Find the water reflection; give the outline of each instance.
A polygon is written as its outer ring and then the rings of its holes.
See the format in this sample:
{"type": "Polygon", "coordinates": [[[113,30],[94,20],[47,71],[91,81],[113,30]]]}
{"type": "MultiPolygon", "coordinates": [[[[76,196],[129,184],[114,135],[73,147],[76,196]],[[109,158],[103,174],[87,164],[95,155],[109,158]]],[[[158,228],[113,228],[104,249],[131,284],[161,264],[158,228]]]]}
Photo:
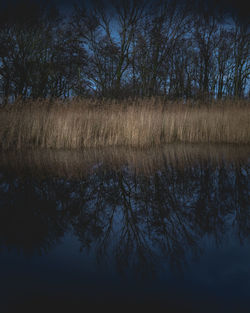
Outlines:
{"type": "Polygon", "coordinates": [[[118,272],[127,275],[161,275],[163,270],[170,267],[173,271],[183,271],[186,264],[192,262],[193,258],[199,258],[210,243],[220,246],[228,239],[244,243],[250,239],[249,176],[249,165],[245,148],[242,157],[232,157],[234,154],[224,150],[218,152],[218,148],[214,148],[214,153],[205,153],[203,146],[200,151],[197,147],[191,149],[183,148],[183,152],[168,149],[154,152],[153,157],[150,153],[146,156],[141,152],[132,152],[125,154],[130,159],[124,159],[124,152],[118,156],[111,153],[91,157],[87,154],[62,152],[58,153],[49,152],[37,154],[37,152],[18,156],[2,155],[0,182],[0,245],[10,251],[14,250],[29,256],[47,253],[63,240],[66,233],[72,233],[80,243],[82,253],[93,254],[98,264],[107,264],[118,272]]]}

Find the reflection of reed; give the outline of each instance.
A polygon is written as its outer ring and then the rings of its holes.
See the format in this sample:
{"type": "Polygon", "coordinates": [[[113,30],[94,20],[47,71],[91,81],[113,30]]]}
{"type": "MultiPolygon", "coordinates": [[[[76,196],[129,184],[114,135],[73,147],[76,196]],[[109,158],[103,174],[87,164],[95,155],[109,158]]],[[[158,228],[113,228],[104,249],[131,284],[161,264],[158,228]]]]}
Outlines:
{"type": "Polygon", "coordinates": [[[203,161],[210,161],[215,164],[226,161],[227,162],[247,162],[250,155],[250,147],[246,146],[218,145],[190,145],[176,144],[174,145],[167,145],[161,148],[157,148],[145,150],[141,150],[118,148],[86,149],[82,151],[56,150],[31,150],[16,152],[17,151],[1,152],[0,163],[0,171],[8,170],[17,173],[31,175],[37,175],[42,177],[51,176],[74,178],[80,178],[91,172],[94,168],[101,164],[107,168],[118,169],[123,165],[140,173],[146,174],[150,174],[165,167],[166,163],[175,166],[181,167],[203,161]]]}
{"type": "Polygon", "coordinates": [[[134,267],[137,272],[155,272],[161,259],[168,260],[168,264],[180,269],[188,258],[188,254],[198,256],[203,249],[202,240],[209,237],[219,245],[233,230],[241,242],[250,238],[249,190],[248,168],[247,163],[248,151],[239,147],[187,146],[166,146],[163,150],[141,151],[109,150],[87,150],[83,152],[51,151],[31,151],[21,155],[2,154],[0,165],[0,244],[13,245],[31,253],[37,248],[41,253],[49,250],[70,228],[78,239],[83,250],[91,250],[101,263],[111,257],[117,264],[117,268],[121,271],[134,267]]]}

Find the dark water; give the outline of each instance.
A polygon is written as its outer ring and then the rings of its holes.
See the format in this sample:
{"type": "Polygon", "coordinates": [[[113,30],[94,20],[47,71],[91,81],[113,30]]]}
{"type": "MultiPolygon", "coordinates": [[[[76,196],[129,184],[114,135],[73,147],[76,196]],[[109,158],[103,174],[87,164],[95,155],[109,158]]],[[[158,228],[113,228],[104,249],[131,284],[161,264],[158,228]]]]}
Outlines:
{"type": "Polygon", "coordinates": [[[146,171],[124,162],[114,166],[108,162],[100,162],[81,174],[81,167],[74,170],[80,175],[59,174],[54,172],[53,165],[46,175],[37,174],[35,166],[32,170],[20,169],[21,163],[13,169],[11,160],[0,167],[0,312],[102,312],[105,308],[116,311],[131,311],[142,312],[146,309],[157,312],[250,312],[250,243],[249,164],[247,160],[197,157],[180,161],[170,161],[163,155],[159,164],[146,171]]]}

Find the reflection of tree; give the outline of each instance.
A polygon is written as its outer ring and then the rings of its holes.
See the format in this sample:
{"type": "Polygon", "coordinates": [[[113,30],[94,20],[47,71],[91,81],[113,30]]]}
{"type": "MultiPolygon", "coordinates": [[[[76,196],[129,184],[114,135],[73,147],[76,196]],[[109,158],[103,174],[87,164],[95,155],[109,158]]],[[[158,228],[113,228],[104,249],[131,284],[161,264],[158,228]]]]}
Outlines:
{"type": "Polygon", "coordinates": [[[200,243],[203,236],[212,236],[219,245],[223,241],[224,235],[235,229],[241,242],[250,236],[250,211],[248,207],[249,185],[247,174],[247,166],[221,162],[216,165],[205,160],[196,164],[179,166],[166,162],[162,170],[149,175],[137,174],[124,167],[117,170],[100,166],[96,168],[92,174],[80,180],[71,180],[50,178],[43,180],[32,178],[18,178],[7,176],[0,176],[0,240],[9,247],[13,245],[31,254],[36,249],[43,253],[60,239],[66,231],[71,229],[81,242],[82,249],[88,249],[95,252],[100,263],[109,258],[116,260],[118,270],[134,269],[146,272],[154,270],[163,260],[174,267],[182,267],[189,254],[198,255],[201,251],[202,247],[200,243]]]}
{"type": "Polygon", "coordinates": [[[234,169],[235,177],[234,179],[235,183],[235,188],[234,193],[232,189],[232,192],[235,210],[235,217],[234,222],[237,228],[237,230],[240,240],[242,241],[249,236],[250,232],[250,210],[246,208],[249,207],[250,184],[249,175],[249,167],[242,167],[240,170],[234,169]]]}
{"type": "Polygon", "coordinates": [[[35,252],[44,253],[63,236],[68,224],[67,215],[60,212],[60,207],[59,203],[65,201],[58,197],[57,192],[61,197],[62,186],[54,181],[38,181],[27,178],[23,179],[2,177],[0,184],[0,197],[1,201],[0,216],[0,242],[9,247],[14,247],[22,250],[26,254],[31,254],[35,252]]]}

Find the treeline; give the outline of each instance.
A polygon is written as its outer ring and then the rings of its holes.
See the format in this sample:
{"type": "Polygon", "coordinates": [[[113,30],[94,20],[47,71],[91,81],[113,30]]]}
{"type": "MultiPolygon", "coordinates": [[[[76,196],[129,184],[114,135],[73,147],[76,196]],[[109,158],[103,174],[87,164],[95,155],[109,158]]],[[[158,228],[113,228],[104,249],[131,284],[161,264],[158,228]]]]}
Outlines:
{"type": "Polygon", "coordinates": [[[250,72],[249,55],[249,20],[240,18],[231,12],[227,15],[225,11],[203,4],[206,2],[165,0],[155,2],[133,0],[107,1],[94,1],[91,5],[87,2],[77,5],[68,13],[63,12],[47,2],[40,3],[29,0],[20,0],[0,6],[0,103],[7,103],[18,98],[65,98],[73,96],[87,97],[94,96],[113,98],[162,96],[171,99],[199,99],[244,98],[249,97],[249,76],[250,72]]]}

